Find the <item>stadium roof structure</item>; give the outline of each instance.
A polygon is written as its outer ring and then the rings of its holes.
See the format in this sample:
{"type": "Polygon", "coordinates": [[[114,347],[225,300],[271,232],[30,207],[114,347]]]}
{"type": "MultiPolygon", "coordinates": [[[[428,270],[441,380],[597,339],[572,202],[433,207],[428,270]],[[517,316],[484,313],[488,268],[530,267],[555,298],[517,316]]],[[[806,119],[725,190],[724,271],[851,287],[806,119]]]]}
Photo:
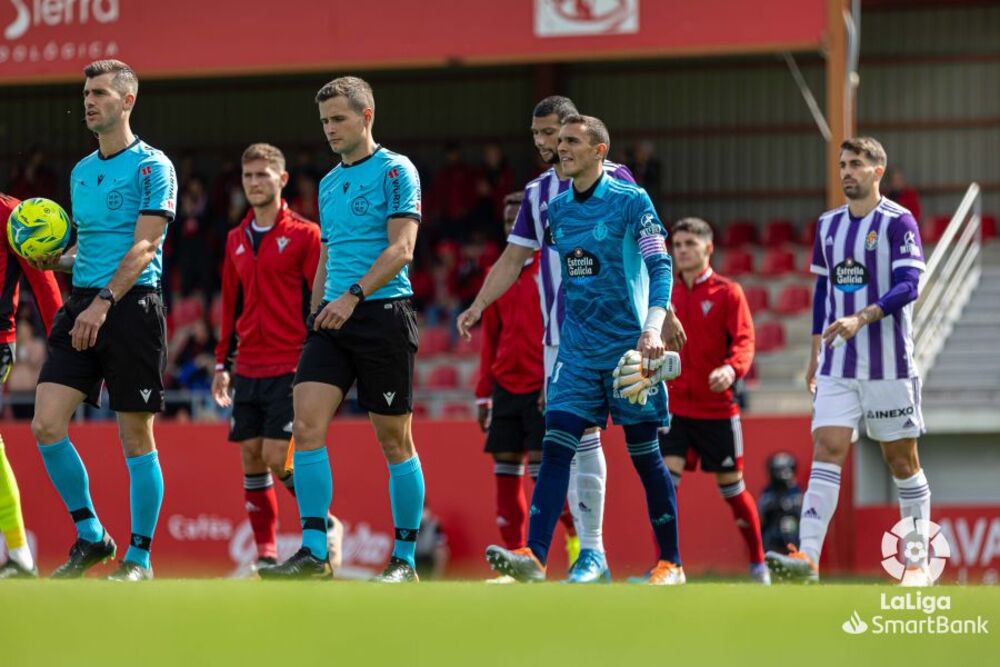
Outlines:
{"type": "MultiPolygon", "coordinates": [[[[859,0],[823,0],[520,0],[421,0],[383,0],[364,4],[346,0],[287,0],[280,5],[234,0],[175,0],[169,3],[151,3],[140,0],[18,0],[0,5],[0,84],[36,84],[78,80],[83,66],[96,59],[124,59],[146,78],[194,78],[359,69],[464,66],[521,63],[544,63],[772,53],[782,53],[829,147],[829,164],[835,164],[839,143],[854,127],[852,72],[857,62],[859,0]],[[827,56],[826,114],[822,113],[798,72],[792,53],[820,51],[827,56]]],[[[831,170],[826,190],[840,202],[835,170],[831,170]]]]}

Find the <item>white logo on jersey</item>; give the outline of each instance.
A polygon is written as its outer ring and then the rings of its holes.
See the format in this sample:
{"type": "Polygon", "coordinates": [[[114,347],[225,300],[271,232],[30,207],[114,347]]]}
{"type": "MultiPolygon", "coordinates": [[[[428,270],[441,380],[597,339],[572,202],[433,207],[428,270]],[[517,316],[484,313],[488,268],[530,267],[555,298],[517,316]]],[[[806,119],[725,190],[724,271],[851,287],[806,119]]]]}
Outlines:
{"type": "Polygon", "coordinates": [[[834,245],[834,241],[832,237],[828,236],[825,241],[825,245],[828,246],[832,246],[834,245]]]}
{"type": "Polygon", "coordinates": [[[902,255],[920,256],[920,251],[916,243],[915,232],[909,231],[904,234],[903,244],[899,248],[899,253],[902,255]]]}
{"type": "Polygon", "coordinates": [[[712,302],[706,300],[701,302],[701,308],[705,317],[709,313],[713,306],[712,302]]]}
{"type": "Polygon", "coordinates": [[[138,391],[144,400],[147,404],[151,395],[152,391],[151,389],[142,389],[138,391]]]}
{"type": "Polygon", "coordinates": [[[548,207],[548,202],[542,202],[539,208],[539,212],[543,212],[547,211],[548,207]]]}
{"type": "Polygon", "coordinates": [[[277,239],[277,243],[279,251],[281,254],[287,246],[290,240],[288,237],[282,236],[277,239]]]}
{"type": "Polygon", "coordinates": [[[245,246],[242,244],[238,246],[238,247],[234,254],[238,256],[239,255],[243,254],[245,251],[245,246]]]}
{"type": "Polygon", "coordinates": [[[384,392],[383,396],[390,407],[395,397],[396,393],[394,392],[384,392]]]}

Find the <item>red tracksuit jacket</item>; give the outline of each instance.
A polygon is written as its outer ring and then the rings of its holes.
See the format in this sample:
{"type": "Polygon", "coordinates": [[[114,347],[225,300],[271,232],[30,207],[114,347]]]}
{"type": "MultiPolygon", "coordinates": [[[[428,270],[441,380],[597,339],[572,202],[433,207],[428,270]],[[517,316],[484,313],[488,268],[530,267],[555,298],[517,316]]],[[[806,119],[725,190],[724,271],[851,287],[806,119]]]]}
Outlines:
{"type": "Polygon", "coordinates": [[[531,263],[523,268],[519,277],[507,292],[483,312],[482,323],[483,334],[481,352],[480,374],[476,389],[477,400],[490,397],[496,384],[513,394],[526,394],[540,390],[544,384],[543,341],[543,325],[538,284],[539,258],[537,252],[531,263]]]}
{"type": "Polygon", "coordinates": [[[715,274],[710,267],[689,289],[679,274],[675,278],[672,296],[673,307],[687,334],[687,342],[681,353],[682,373],[678,378],[668,383],[670,411],[678,416],[703,419],[727,419],[740,413],[731,388],[721,393],[711,392],[707,378],[714,369],[727,364],[733,368],[737,379],[747,375],[753,359],[755,338],[750,310],[742,289],[738,283],[715,274]]]}
{"type": "Polygon", "coordinates": [[[19,300],[19,287],[22,274],[26,277],[30,285],[46,331],[50,331],[56,313],[62,305],[62,296],[53,272],[36,270],[10,248],[8,241],[7,226],[10,214],[21,201],[8,195],[0,194],[0,274],[0,343],[16,342],[16,316],[19,300]]]}
{"type": "Polygon", "coordinates": [[[235,373],[249,377],[273,377],[295,371],[306,334],[305,321],[308,316],[312,288],[320,253],[320,230],[318,225],[297,215],[283,202],[273,228],[263,237],[257,253],[253,249],[250,228],[253,217],[252,208],[239,226],[228,232],[223,268],[221,333],[216,352],[217,367],[229,367],[235,354],[235,373]]]}

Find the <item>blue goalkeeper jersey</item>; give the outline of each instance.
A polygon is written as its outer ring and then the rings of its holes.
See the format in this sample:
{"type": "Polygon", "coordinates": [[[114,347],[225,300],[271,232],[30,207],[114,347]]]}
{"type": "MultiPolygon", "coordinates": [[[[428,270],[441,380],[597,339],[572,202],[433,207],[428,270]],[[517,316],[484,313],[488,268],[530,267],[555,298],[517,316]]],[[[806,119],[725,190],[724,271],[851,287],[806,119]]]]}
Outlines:
{"type": "Polygon", "coordinates": [[[554,247],[559,254],[565,298],[565,317],[561,331],[560,361],[603,369],[614,368],[623,352],[635,347],[650,306],[668,307],[672,284],[672,262],[666,248],[667,232],[646,192],[639,186],[602,175],[590,190],[578,194],[573,187],[549,201],[548,217],[554,247]]]}
{"type": "MultiPolygon", "coordinates": [[[[77,230],[77,252],[73,269],[73,287],[104,288],[111,279],[125,256],[133,246],[137,219],[142,214],[161,215],[169,221],[176,215],[177,181],[173,165],[164,153],[137,139],[122,151],[106,157],[96,150],[77,163],[71,173],[70,188],[73,223],[77,230]]],[[[159,286],[162,272],[162,241],[153,259],[141,273],[135,284],[153,287],[159,286]]]]}
{"type": "MultiPolygon", "coordinates": [[[[328,246],[326,267],[327,273],[324,296],[327,301],[335,300],[365,275],[388,245],[388,219],[395,217],[405,217],[421,221],[421,198],[419,176],[410,159],[379,146],[372,155],[350,165],[339,164],[322,179],[319,189],[319,201],[322,242],[328,246]]],[[[407,269],[405,265],[387,284],[365,298],[372,299],[399,298],[413,296],[407,269]]]]}

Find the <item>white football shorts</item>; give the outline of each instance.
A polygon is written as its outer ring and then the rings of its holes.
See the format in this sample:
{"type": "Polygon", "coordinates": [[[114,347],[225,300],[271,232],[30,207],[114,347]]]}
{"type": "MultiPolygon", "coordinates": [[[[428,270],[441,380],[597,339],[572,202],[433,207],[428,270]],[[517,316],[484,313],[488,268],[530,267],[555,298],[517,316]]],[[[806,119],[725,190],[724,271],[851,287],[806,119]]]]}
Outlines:
{"type": "Polygon", "coordinates": [[[890,442],[906,438],[915,438],[926,432],[921,407],[921,387],[919,378],[876,380],[863,380],[817,376],[813,410],[812,430],[822,427],[837,426],[858,429],[861,418],[865,421],[868,437],[879,442],[890,442]]]}

